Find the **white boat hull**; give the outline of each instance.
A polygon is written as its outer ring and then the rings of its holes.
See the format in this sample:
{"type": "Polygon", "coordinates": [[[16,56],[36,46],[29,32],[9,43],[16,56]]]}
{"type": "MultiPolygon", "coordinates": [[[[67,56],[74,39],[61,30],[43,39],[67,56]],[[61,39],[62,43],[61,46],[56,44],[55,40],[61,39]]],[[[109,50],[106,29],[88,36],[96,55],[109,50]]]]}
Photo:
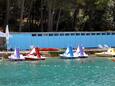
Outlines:
{"type": "Polygon", "coordinates": [[[36,57],[38,56],[31,55],[30,56],[26,56],[25,59],[26,61],[30,61],[39,60],[45,60],[47,58],[45,57],[40,56],[42,57],[40,58],[36,57]]]}
{"type": "Polygon", "coordinates": [[[41,60],[45,60],[45,58],[30,58],[29,57],[25,58],[26,61],[30,61],[41,60]]]}
{"type": "Polygon", "coordinates": [[[96,56],[103,57],[115,57],[115,54],[111,54],[107,53],[109,54],[105,53],[95,53],[96,56]]]}
{"type": "Polygon", "coordinates": [[[60,58],[65,59],[71,59],[84,58],[88,58],[88,56],[68,56],[61,54],[60,53],[60,58]]]}
{"type": "Polygon", "coordinates": [[[24,61],[25,59],[25,57],[21,55],[20,54],[20,58],[18,58],[14,55],[12,55],[8,57],[10,61],[24,61]]]}

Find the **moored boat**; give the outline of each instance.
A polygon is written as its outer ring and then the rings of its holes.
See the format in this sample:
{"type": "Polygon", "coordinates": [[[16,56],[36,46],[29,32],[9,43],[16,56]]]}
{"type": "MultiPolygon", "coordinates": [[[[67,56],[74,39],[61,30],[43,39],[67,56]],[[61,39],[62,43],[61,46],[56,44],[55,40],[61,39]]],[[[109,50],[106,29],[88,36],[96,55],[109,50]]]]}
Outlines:
{"type": "Polygon", "coordinates": [[[105,57],[115,57],[115,49],[114,48],[110,48],[105,52],[95,53],[96,56],[105,57]]]}
{"type": "Polygon", "coordinates": [[[83,47],[79,45],[76,51],[74,53],[72,47],[68,47],[64,53],[59,55],[61,56],[60,57],[64,59],[70,59],[83,58],[87,58],[88,56],[89,55],[85,53],[83,47]]]}
{"type": "Polygon", "coordinates": [[[74,53],[74,57],[83,58],[87,58],[88,56],[89,55],[85,53],[83,47],[80,45],[79,44],[77,49],[74,53]]]}
{"type": "Polygon", "coordinates": [[[71,46],[69,46],[63,54],[60,54],[60,58],[65,59],[75,59],[74,55],[73,54],[73,50],[71,46]]]}
{"type": "Polygon", "coordinates": [[[10,61],[24,61],[25,59],[25,57],[21,54],[20,53],[18,48],[16,48],[14,52],[14,54],[12,54],[9,56],[8,57],[10,61]]]}
{"type": "Polygon", "coordinates": [[[27,56],[25,56],[25,60],[27,61],[40,60],[45,60],[47,58],[42,56],[41,56],[40,52],[38,48],[33,48],[27,56]]]}

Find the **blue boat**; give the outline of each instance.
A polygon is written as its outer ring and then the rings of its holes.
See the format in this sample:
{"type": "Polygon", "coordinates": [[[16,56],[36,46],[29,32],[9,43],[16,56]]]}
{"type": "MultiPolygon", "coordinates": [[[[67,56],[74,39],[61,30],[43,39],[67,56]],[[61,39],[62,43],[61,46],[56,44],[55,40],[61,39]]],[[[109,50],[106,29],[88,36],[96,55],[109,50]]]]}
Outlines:
{"type": "Polygon", "coordinates": [[[85,53],[83,47],[80,45],[79,44],[77,49],[74,53],[74,57],[83,58],[87,58],[88,56],[89,55],[85,53]]]}
{"type": "Polygon", "coordinates": [[[63,54],[60,54],[60,57],[63,59],[75,59],[73,52],[73,49],[70,45],[63,54]]]}
{"type": "Polygon", "coordinates": [[[88,56],[89,55],[85,53],[83,48],[80,44],[75,52],[73,52],[73,50],[71,46],[69,46],[63,54],[60,54],[60,57],[64,59],[69,59],[82,58],[87,58],[88,56]]]}

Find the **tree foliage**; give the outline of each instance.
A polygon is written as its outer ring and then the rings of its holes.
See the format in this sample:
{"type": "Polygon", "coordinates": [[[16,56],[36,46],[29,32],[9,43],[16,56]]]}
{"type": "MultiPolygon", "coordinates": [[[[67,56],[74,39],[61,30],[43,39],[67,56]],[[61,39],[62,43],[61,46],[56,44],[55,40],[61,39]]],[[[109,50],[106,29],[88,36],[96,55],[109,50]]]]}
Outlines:
{"type": "Polygon", "coordinates": [[[1,10],[0,17],[0,25],[1,27],[5,27],[6,24],[9,24],[10,30],[13,31],[33,32],[40,32],[65,31],[106,31],[115,30],[115,0],[0,0],[0,12],[1,10]],[[10,1],[9,2],[9,3],[6,2],[10,1]]]}

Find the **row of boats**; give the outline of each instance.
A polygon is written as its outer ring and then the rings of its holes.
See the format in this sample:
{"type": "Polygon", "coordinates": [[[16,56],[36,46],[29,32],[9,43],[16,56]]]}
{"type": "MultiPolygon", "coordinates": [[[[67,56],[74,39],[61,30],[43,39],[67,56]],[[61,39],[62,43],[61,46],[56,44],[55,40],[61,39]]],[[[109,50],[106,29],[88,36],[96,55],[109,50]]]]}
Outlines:
{"type": "MultiPolygon", "coordinates": [[[[24,60],[28,61],[35,60],[45,60],[47,57],[42,56],[40,52],[40,49],[38,48],[34,48],[26,55],[25,56],[21,54],[20,53],[18,48],[16,48],[14,52],[14,53],[9,56],[8,55],[9,60],[14,61],[20,61],[24,60]]],[[[65,51],[63,54],[60,54],[60,58],[65,59],[69,59],[82,58],[87,58],[88,56],[89,55],[85,53],[84,50],[82,46],[78,46],[77,50],[74,52],[72,47],[70,45],[65,51]]]]}
{"type": "MultiPolygon", "coordinates": [[[[38,48],[34,48],[26,55],[25,56],[21,54],[20,53],[18,48],[16,48],[14,52],[14,53],[9,56],[8,55],[9,60],[14,61],[20,61],[24,60],[28,61],[37,60],[45,60],[47,57],[42,56],[40,52],[40,49],[38,48]]],[[[89,55],[85,53],[84,48],[80,45],[79,45],[76,50],[72,50],[74,49],[70,46],[68,47],[67,48],[63,54],[59,54],[59,55],[61,59],[70,59],[83,58],[87,58],[89,55]]],[[[106,57],[104,56],[109,57],[115,57],[115,49],[113,48],[107,48],[109,49],[105,52],[95,53],[96,56],[106,57]]],[[[115,58],[113,58],[111,59],[115,61],[115,58]]]]}
{"type": "Polygon", "coordinates": [[[82,58],[87,58],[88,56],[89,55],[85,53],[83,47],[79,45],[77,49],[78,50],[74,50],[76,51],[74,52],[72,47],[70,46],[66,49],[65,53],[61,54],[60,55],[61,58],[65,59],[69,59],[82,58]]]}
{"type": "Polygon", "coordinates": [[[16,48],[14,52],[14,53],[9,56],[8,55],[9,60],[14,61],[22,61],[27,60],[25,61],[38,60],[45,60],[46,57],[43,57],[40,53],[39,48],[34,48],[26,55],[25,56],[21,54],[20,53],[18,48],[16,48]]]}

